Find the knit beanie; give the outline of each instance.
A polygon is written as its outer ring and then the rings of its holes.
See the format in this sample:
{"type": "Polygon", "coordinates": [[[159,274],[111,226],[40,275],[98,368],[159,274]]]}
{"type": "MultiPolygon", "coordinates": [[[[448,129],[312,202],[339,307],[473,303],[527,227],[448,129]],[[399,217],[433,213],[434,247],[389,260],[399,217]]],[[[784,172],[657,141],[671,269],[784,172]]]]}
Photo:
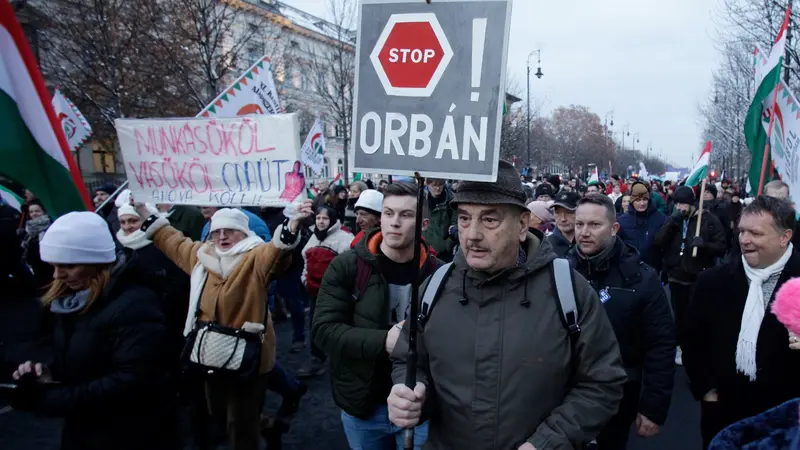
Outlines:
{"type": "Polygon", "coordinates": [[[109,195],[113,194],[117,189],[117,188],[114,184],[110,183],[106,183],[102,185],[95,189],[95,192],[103,192],[109,195]]]}
{"type": "Polygon", "coordinates": [[[706,191],[710,192],[714,198],[716,198],[718,193],[717,185],[716,187],[714,184],[708,183],[706,186],[706,191]]]}
{"type": "Polygon", "coordinates": [[[693,191],[690,187],[684,186],[679,186],[672,195],[672,197],[675,203],[694,205],[695,201],[695,196],[693,191]]]}
{"type": "Polygon", "coordinates": [[[249,217],[239,209],[224,208],[216,211],[211,218],[210,233],[220,229],[229,229],[241,231],[249,236],[253,236],[254,234],[249,227],[249,217]]]}
{"type": "Polygon", "coordinates": [[[632,201],[637,198],[643,198],[649,200],[650,198],[650,193],[648,187],[644,183],[636,181],[632,186],[631,185],[630,194],[632,201]]]}
{"type": "Polygon", "coordinates": [[[96,213],[88,212],[72,212],[58,218],[46,232],[40,243],[40,257],[42,261],[55,264],[97,264],[112,263],[116,260],[115,245],[114,241],[106,221],[96,213]]]}

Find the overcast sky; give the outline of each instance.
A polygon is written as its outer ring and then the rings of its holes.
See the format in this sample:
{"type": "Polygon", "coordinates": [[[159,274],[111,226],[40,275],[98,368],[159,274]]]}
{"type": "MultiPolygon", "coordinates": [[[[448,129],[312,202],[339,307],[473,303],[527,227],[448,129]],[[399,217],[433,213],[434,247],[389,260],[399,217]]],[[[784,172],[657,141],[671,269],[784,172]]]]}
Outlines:
{"type": "MultiPolygon", "coordinates": [[[[619,134],[629,124],[631,134],[639,133],[638,147],[644,149],[650,143],[657,154],[660,149],[667,160],[677,165],[692,167],[692,157],[699,154],[702,127],[697,110],[697,104],[710,96],[711,76],[718,60],[712,15],[717,0],[672,0],[668,2],[652,0],[514,0],[508,64],[510,78],[518,85],[520,96],[525,97],[526,59],[531,50],[541,49],[543,79],[531,78],[531,99],[543,103],[545,113],[561,105],[580,104],[588,107],[602,118],[613,110],[614,130],[619,134]]],[[[312,14],[327,17],[326,0],[282,0],[312,14]]],[[[536,56],[532,60],[532,72],[536,70],[536,56]]],[[[626,148],[630,148],[630,138],[626,138],[626,148]]]]}

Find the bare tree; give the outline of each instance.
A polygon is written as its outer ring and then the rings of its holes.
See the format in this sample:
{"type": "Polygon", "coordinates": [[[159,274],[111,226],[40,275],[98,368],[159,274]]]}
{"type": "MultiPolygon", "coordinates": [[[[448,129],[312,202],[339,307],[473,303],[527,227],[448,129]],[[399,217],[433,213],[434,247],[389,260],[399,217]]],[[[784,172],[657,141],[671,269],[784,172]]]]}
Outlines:
{"type": "Polygon", "coordinates": [[[355,31],[356,3],[352,0],[328,0],[330,22],[315,24],[326,34],[323,38],[308,47],[302,55],[287,55],[287,58],[295,58],[294,63],[304,69],[316,93],[316,100],[327,113],[328,117],[334,121],[343,144],[344,162],[344,184],[349,183],[349,142],[351,137],[355,74],[355,47],[356,35],[355,31]]]}
{"type": "Polygon", "coordinates": [[[162,2],[147,2],[152,14],[159,14],[163,18],[159,23],[157,49],[168,57],[167,62],[181,89],[196,110],[202,109],[218,95],[232,79],[265,54],[279,56],[281,52],[280,42],[277,38],[278,28],[267,20],[263,9],[252,4],[230,0],[171,0],[166,4],[162,2]]]}

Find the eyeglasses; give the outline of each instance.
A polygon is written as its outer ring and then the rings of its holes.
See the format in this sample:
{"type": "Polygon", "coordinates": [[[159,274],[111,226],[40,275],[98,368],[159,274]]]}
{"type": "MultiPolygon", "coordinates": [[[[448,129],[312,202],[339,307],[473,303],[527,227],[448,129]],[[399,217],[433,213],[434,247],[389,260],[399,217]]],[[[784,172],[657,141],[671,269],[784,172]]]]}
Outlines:
{"type": "Polygon", "coordinates": [[[240,231],[238,230],[221,228],[213,231],[210,234],[211,238],[216,240],[218,238],[222,235],[222,236],[226,236],[230,237],[231,236],[235,233],[240,231]]]}

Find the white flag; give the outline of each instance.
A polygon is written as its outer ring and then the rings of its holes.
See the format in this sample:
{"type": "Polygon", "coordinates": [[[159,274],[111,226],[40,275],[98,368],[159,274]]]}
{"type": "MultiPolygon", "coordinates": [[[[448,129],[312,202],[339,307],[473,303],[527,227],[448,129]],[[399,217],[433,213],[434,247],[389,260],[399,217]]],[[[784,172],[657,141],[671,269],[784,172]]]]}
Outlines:
{"type": "Polygon", "coordinates": [[[304,143],[301,149],[301,160],[306,166],[312,169],[315,174],[319,174],[323,173],[324,163],[325,143],[322,122],[317,118],[304,143]]]}
{"type": "Polygon", "coordinates": [[[593,167],[592,172],[588,180],[588,183],[599,182],[599,175],[597,167],[593,167]]]}
{"type": "Polygon", "coordinates": [[[63,94],[59,89],[56,89],[52,100],[52,104],[57,118],[64,131],[71,151],[76,151],[82,144],[88,140],[92,133],[91,127],[76,106],[68,99],[63,94]]]}
{"type": "Polygon", "coordinates": [[[639,178],[644,179],[648,179],[649,174],[643,162],[641,162],[639,163],[640,169],[639,174],[639,178]]]}
{"type": "Polygon", "coordinates": [[[198,114],[198,117],[216,117],[227,118],[252,114],[276,114],[282,112],[277,91],[272,74],[270,59],[265,56],[252,66],[248,70],[229,86],[214,100],[198,114]]]}

